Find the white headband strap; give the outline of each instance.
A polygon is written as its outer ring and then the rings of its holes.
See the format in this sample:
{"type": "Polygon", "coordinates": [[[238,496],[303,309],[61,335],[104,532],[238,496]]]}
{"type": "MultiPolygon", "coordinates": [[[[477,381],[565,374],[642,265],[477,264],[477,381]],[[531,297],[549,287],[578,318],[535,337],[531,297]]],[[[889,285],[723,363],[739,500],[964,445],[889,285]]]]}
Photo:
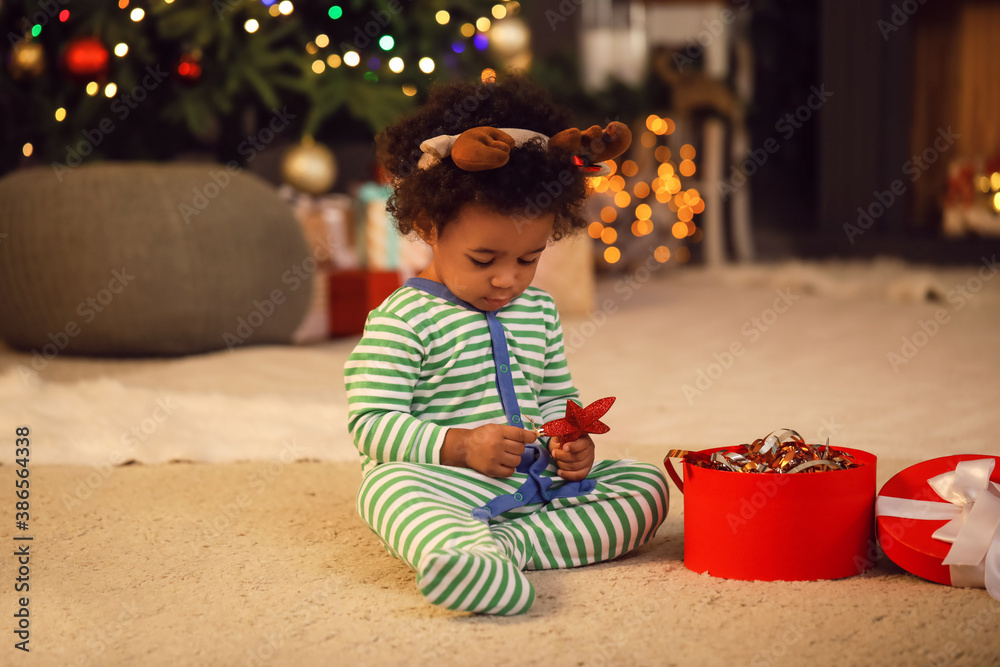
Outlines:
{"type": "MultiPolygon", "coordinates": [[[[420,148],[423,153],[418,163],[418,168],[427,169],[437,164],[443,159],[449,156],[455,141],[461,135],[439,135],[421,143],[420,148]]],[[[528,141],[537,138],[542,140],[542,146],[547,148],[549,137],[541,133],[529,130],[516,128],[498,128],[515,140],[515,147],[519,147],[528,141]]]]}

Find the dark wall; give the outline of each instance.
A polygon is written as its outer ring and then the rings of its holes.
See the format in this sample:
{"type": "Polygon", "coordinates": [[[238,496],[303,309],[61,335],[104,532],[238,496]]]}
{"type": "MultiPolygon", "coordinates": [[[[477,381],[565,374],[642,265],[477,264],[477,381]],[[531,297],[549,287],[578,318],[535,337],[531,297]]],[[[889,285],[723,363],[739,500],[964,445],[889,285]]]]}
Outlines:
{"type": "Polygon", "coordinates": [[[856,245],[860,237],[844,224],[858,226],[866,237],[902,236],[909,231],[910,200],[900,181],[909,155],[912,99],[912,66],[911,62],[912,22],[903,20],[899,26],[889,22],[894,14],[890,0],[821,0],[821,44],[820,79],[836,94],[829,100],[820,121],[818,223],[823,234],[853,236],[856,245]]]}

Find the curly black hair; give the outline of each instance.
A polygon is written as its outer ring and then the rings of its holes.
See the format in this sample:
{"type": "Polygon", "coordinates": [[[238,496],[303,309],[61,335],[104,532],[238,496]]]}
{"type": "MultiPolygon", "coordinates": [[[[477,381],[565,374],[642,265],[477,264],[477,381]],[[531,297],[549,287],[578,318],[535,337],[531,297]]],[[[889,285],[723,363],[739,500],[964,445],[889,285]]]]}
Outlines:
{"type": "Polygon", "coordinates": [[[389,127],[376,138],[378,161],[391,177],[394,189],[386,208],[395,218],[398,231],[405,236],[417,230],[416,223],[431,223],[440,234],[467,204],[477,204],[503,214],[530,219],[546,213],[555,214],[553,238],[558,239],[588,225],[581,213],[588,193],[585,173],[574,165],[572,153],[558,148],[543,148],[540,141],[533,140],[511,150],[509,161],[503,167],[476,172],[462,170],[447,158],[427,169],[418,169],[421,142],[439,135],[454,135],[479,126],[506,127],[528,129],[550,136],[571,126],[570,111],[553,103],[545,90],[522,73],[514,73],[480,82],[453,82],[435,85],[431,90],[427,102],[414,114],[389,127]]]}

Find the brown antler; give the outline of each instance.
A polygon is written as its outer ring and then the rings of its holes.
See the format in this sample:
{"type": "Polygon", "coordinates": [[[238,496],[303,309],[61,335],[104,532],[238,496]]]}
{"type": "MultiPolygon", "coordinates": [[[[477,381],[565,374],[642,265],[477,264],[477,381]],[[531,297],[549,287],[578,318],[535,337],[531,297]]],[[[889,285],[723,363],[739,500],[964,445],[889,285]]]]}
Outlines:
{"type": "Polygon", "coordinates": [[[558,133],[549,140],[549,145],[564,148],[575,154],[588,158],[592,162],[602,162],[618,156],[625,152],[631,143],[631,132],[625,124],[614,120],[603,131],[597,124],[583,131],[573,127],[558,133]]]}
{"type": "Polygon", "coordinates": [[[497,128],[483,126],[470,129],[462,133],[455,141],[451,151],[451,157],[456,166],[467,171],[481,171],[501,167],[507,163],[511,149],[515,146],[515,140],[508,134],[497,128]]]}

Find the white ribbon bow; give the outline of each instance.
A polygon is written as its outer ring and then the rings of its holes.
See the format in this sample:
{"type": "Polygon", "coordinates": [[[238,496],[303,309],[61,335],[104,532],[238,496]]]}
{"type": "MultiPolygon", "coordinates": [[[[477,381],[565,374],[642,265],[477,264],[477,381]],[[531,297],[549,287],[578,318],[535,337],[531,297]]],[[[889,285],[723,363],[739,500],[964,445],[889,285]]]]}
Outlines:
{"type": "Polygon", "coordinates": [[[927,480],[931,487],[946,503],[880,496],[876,500],[876,515],[927,520],[951,520],[932,534],[932,538],[953,544],[942,563],[949,566],[952,585],[962,587],[985,587],[993,598],[1000,600],[1000,491],[1000,485],[989,480],[996,461],[992,458],[958,462],[954,471],[939,475],[927,480]]]}

